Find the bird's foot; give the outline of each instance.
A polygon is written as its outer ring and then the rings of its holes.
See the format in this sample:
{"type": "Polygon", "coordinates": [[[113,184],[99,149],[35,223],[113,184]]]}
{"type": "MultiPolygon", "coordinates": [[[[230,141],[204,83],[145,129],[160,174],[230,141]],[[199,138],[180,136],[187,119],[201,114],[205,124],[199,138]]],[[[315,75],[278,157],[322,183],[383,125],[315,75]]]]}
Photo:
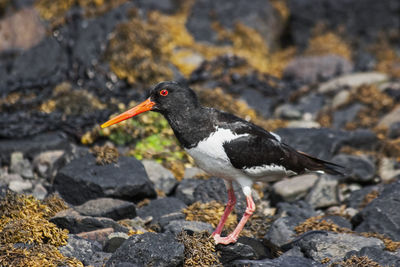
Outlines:
{"type": "Polygon", "coordinates": [[[237,241],[237,237],[235,237],[231,234],[226,237],[222,237],[218,234],[217,234],[213,235],[216,245],[217,244],[222,244],[227,245],[233,243],[235,243],[237,241]]]}

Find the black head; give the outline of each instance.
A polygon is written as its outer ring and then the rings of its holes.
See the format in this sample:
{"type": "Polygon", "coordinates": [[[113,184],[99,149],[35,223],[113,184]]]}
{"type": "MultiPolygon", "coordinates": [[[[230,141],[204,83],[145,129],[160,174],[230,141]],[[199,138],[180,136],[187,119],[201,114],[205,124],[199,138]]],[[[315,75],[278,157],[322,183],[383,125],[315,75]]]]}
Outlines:
{"type": "Polygon", "coordinates": [[[184,112],[198,107],[199,103],[196,95],[194,91],[187,86],[178,83],[173,81],[169,81],[165,82],[162,82],[158,84],[151,90],[149,98],[151,101],[155,103],[152,110],[159,112],[163,114],[168,114],[174,112],[184,112]]]}

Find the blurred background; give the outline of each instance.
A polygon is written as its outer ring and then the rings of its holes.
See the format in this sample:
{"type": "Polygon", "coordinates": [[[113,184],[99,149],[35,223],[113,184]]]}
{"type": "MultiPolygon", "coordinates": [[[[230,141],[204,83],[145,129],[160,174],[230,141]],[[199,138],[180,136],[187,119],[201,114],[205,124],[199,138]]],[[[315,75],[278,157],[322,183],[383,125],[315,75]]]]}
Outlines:
{"type": "MultiPolygon", "coordinates": [[[[155,158],[182,175],[184,168],[170,165],[176,160],[188,164],[192,163],[177,145],[171,131],[163,118],[157,114],[148,114],[101,131],[98,125],[113,115],[144,99],[149,88],[160,81],[176,80],[189,85],[197,91],[204,104],[232,112],[271,130],[283,127],[327,127],[350,130],[369,128],[385,140],[389,134],[394,141],[399,137],[398,109],[390,119],[382,120],[386,115],[393,111],[400,98],[400,2],[396,0],[373,1],[341,0],[241,0],[223,1],[201,0],[182,1],[176,0],[154,1],[134,0],[0,0],[0,136],[2,140],[28,138],[50,132],[62,133],[68,140],[77,145],[95,145],[110,141],[124,153],[139,158],[155,158]]],[[[392,156],[399,156],[398,141],[388,153],[392,156]]],[[[8,164],[10,155],[4,152],[1,158],[3,164],[8,164]]]]}

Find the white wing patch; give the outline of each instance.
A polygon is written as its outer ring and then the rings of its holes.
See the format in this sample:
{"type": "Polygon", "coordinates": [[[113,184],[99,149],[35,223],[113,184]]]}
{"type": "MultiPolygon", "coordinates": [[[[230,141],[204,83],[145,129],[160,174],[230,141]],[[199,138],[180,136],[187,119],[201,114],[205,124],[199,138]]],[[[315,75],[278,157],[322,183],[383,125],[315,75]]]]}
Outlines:
{"type": "Polygon", "coordinates": [[[273,132],[269,132],[280,142],[281,142],[281,137],[277,134],[273,132]]]}
{"type": "Polygon", "coordinates": [[[277,178],[294,175],[298,174],[290,170],[288,170],[283,166],[274,164],[266,165],[267,164],[260,166],[256,166],[248,168],[243,168],[243,170],[246,174],[250,176],[259,178],[264,177],[277,178]]]}

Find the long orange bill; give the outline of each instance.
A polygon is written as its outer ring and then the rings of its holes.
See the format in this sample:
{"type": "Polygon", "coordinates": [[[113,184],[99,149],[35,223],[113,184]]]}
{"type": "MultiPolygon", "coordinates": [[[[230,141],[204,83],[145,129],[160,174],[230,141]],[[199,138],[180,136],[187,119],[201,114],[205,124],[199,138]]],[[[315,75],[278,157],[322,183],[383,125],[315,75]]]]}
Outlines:
{"type": "Polygon", "coordinates": [[[154,102],[153,102],[149,99],[148,99],[136,106],[113,118],[101,125],[101,129],[112,125],[130,118],[144,112],[151,110],[155,104],[154,102]]]}

